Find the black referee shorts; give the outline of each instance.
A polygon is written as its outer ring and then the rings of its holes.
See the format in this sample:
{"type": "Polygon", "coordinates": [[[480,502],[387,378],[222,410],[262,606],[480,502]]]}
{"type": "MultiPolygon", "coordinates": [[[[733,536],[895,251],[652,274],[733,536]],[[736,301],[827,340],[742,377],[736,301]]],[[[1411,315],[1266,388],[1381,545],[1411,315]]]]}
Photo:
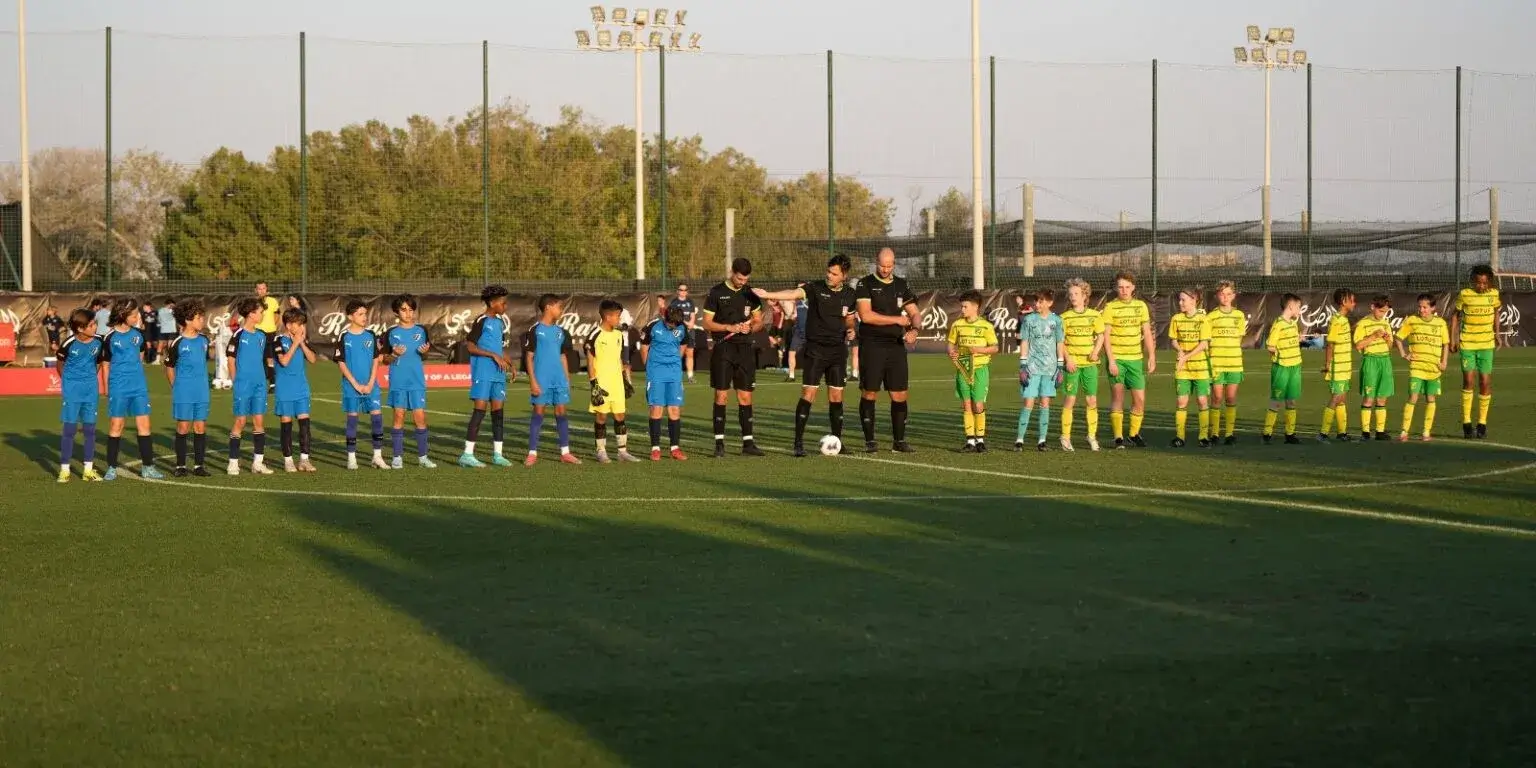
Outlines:
{"type": "Polygon", "coordinates": [[[860,343],[860,384],[862,391],[869,392],[887,391],[896,392],[908,391],[909,385],[908,355],[904,343],[874,343],[860,343]]]}
{"type": "Polygon", "coordinates": [[[710,385],[713,390],[720,391],[734,389],[738,391],[749,392],[754,391],[757,357],[755,345],[749,343],[741,344],[729,342],[715,344],[710,361],[710,385]]]}
{"type": "Polygon", "coordinates": [[[843,389],[846,382],[846,367],[848,356],[848,348],[844,342],[830,345],[807,341],[801,353],[801,363],[803,370],[803,387],[818,387],[824,380],[830,389],[843,389]]]}

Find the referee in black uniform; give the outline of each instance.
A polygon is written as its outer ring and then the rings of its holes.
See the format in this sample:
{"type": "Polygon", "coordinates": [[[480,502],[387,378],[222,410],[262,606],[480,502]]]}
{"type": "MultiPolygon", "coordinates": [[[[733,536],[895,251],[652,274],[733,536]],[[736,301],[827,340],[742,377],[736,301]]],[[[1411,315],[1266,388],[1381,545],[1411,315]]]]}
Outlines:
{"type": "Polygon", "coordinates": [[[708,291],[704,306],[704,329],[711,334],[710,384],[714,392],[713,422],[715,441],[715,458],[725,456],[725,434],[726,402],[731,388],[736,390],[739,421],[743,441],[742,454],[749,456],[765,455],[754,443],[752,393],[755,386],[757,355],[752,335],[762,328],[761,301],[756,294],[746,289],[752,268],[750,260],[739,257],[732,262],[730,277],[708,291]]]}
{"type": "Polygon", "coordinates": [[[895,275],[895,253],[889,248],[883,248],[876,258],[876,271],[860,280],[856,293],[859,328],[860,381],[861,390],[860,419],[864,434],[866,453],[878,452],[875,436],[875,413],[878,394],[883,387],[890,395],[893,450],[908,454],[916,451],[906,442],[909,379],[907,347],[915,343],[920,319],[916,298],[904,278],[895,275]]]}
{"type": "Polygon", "coordinates": [[[793,456],[805,457],[803,438],[820,384],[825,379],[828,388],[830,433],[841,440],[843,428],[843,401],[847,356],[847,341],[852,339],[856,305],[854,293],[845,283],[852,266],[848,257],[838,254],[829,259],[824,280],[809,282],[798,288],[774,293],[758,292],[759,298],[775,301],[793,301],[804,299],[807,303],[807,319],[805,331],[805,347],[802,353],[803,389],[796,408],[793,456]]]}

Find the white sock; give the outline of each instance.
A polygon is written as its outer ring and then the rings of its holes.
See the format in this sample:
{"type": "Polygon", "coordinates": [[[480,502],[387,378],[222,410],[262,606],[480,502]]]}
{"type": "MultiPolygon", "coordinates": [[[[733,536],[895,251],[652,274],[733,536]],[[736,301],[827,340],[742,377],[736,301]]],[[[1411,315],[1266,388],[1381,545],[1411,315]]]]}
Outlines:
{"type": "Polygon", "coordinates": [[[470,441],[466,441],[465,444],[464,453],[468,455],[473,455],[475,451],[475,442],[470,441]]]}
{"type": "Polygon", "coordinates": [[[537,451],[533,450],[528,451],[528,456],[532,457],[536,457],[537,455],[537,451]]]}
{"type": "Polygon", "coordinates": [[[308,454],[300,453],[300,462],[307,462],[311,459],[308,454]]]}
{"type": "Polygon", "coordinates": [[[252,461],[253,465],[262,465],[264,462],[264,454],[255,454],[252,461]]]}
{"type": "Polygon", "coordinates": [[[493,453],[496,455],[502,455],[503,451],[503,441],[493,441],[492,445],[493,449],[493,453]]]}
{"type": "Polygon", "coordinates": [[[382,460],[383,454],[382,449],[375,449],[373,452],[374,461],[378,461],[382,460]]]}
{"type": "Polygon", "coordinates": [[[84,461],[83,464],[83,469],[88,471],[93,469],[94,461],[84,461]]]}
{"type": "Polygon", "coordinates": [[[560,450],[561,450],[561,455],[566,455],[570,453],[569,446],[562,446],[560,450]]]}

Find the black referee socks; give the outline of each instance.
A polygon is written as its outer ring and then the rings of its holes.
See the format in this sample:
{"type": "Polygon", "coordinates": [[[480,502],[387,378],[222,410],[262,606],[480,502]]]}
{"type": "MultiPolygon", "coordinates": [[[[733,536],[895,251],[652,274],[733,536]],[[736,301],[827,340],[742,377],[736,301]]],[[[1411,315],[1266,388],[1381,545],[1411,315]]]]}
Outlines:
{"type": "Polygon", "coordinates": [[[715,404],[713,408],[713,426],[715,439],[723,442],[725,434],[726,408],[725,404],[715,404]]]}
{"type": "Polygon", "coordinates": [[[859,408],[860,419],[865,441],[869,443],[875,442],[875,423],[876,401],[861,398],[859,408]]]}
{"type": "Polygon", "coordinates": [[[795,423],[794,442],[798,445],[802,443],[804,435],[812,410],[812,402],[801,398],[797,403],[795,411],[795,423]]]}
{"type": "Polygon", "coordinates": [[[828,408],[828,410],[831,434],[841,439],[844,425],[844,406],[842,402],[830,402],[828,408]]]}
{"type": "Polygon", "coordinates": [[[738,407],[738,416],[743,442],[753,439],[753,429],[754,425],[753,406],[749,405],[743,405],[738,407]]]}
{"type": "Polygon", "coordinates": [[[898,402],[894,400],[891,404],[892,434],[893,441],[899,443],[905,441],[906,429],[908,414],[908,403],[904,401],[898,402]]]}

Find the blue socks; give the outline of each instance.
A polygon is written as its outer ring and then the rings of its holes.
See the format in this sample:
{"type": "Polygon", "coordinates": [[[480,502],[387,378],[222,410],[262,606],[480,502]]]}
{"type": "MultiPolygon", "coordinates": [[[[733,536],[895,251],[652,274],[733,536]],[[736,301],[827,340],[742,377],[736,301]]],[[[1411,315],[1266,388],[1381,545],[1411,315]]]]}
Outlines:
{"type": "Polygon", "coordinates": [[[61,468],[68,468],[72,462],[74,444],[74,440],[78,429],[78,425],[74,423],[66,423],[62,425],[62,431],[60,449],[60,464],[61,468]]]}
{"type": "Polygon", "coordinates": [[[1039,442],[1046,442],[1051,419],[1051,413],[1048,407],[1041,408],[1039,423],[1039,442]]]}
{"type": "Polygon", "coordinates": [[[556,421],[559,446],[564,452],[569,446],[569,423],[568,416],[564,415],[556,415],[556,421]]]}
{"type": "Polygon", "coordinates": [[[536,453],[538,449],[540,438],[540,434],[543,426],[544,418],[544,414],[535,411],[531,416],[530,422],[529,453],[536,453]]]}
{"type": "Polygon", "coordinates": [[[359,420],[359,414],[348,414],[346,418],[345,434],[346,444],[346,449],[349,454],[355,454],[358,440],[357,436],[359,420]]]}

